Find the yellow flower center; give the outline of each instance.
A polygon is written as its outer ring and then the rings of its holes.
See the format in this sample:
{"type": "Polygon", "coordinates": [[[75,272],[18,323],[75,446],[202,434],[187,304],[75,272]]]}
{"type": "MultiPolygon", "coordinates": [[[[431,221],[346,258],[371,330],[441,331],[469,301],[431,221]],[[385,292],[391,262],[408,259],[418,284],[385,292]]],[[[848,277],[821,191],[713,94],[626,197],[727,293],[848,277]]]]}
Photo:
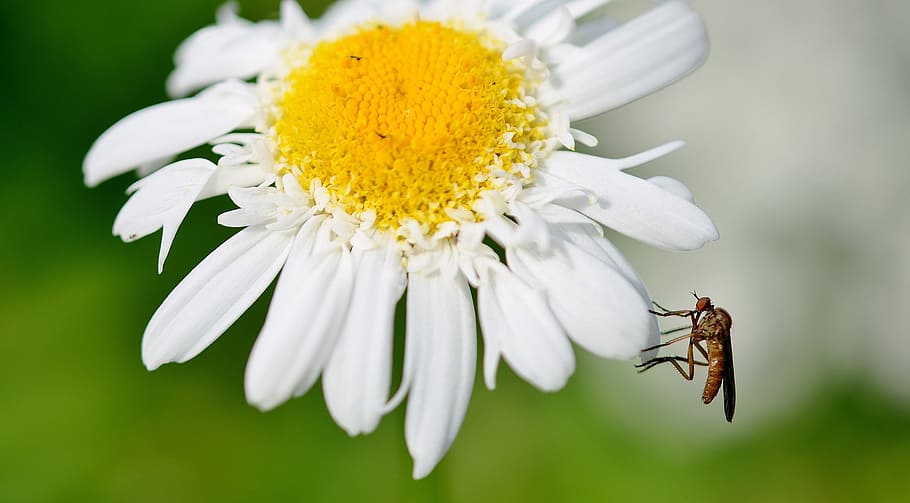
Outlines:
{"type": "Polygon", "coordinates": [[[354,216],[374,211],[378,229],[398,229],[406,219],[415,219],[425,232],[433,232],[441,223],[452,220],[450,210],[469,210],[483,191],[525,183],[546,145],[546,119],[531,97],[535,87],[524,62],[501,60],[504,44],[488,35],[428,21],[413,21],[396,28],[380,25],[362,27],[356,33],[309,48],[298,48],[295,56],[303,63],[293,68],[280,84],[274,118],[274,139],[281,168],[296,175],[305,189],[317,180],[328,191],[332,203],[354,216]]]}

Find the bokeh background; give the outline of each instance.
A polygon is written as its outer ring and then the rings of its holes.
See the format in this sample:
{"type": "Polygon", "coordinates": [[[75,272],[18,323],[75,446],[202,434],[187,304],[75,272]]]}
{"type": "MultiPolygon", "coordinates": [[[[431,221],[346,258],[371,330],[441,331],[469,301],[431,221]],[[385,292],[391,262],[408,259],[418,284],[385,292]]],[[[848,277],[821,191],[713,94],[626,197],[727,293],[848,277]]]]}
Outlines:
{"type": "MultiPolygon", "coordinates": [[[[603,360],[579,352],[578,370],[563,392],[540,394],[503,366],[495,393],[477,384],[462,431],[446,458],[428,479],[414,482],[403,438],[403,407],[386,417],[373,435],[351,439],[330,420],[318,388],[266,415],[245,404],[242,388],[244,363],[264,316],[266,302],[259,302],[218,342],[190,363],[147,372],[138,357],[143,327],[157,305],[187,271],[232,231],[215,225],[215,216],[230,207],[226,198],[198,204],[182,228],[163,276],[155,275],[158,235],[126,247],[109,230],[125,195],[129,174],[91,190],[82,187],[81,160],[93,140],[119,117],[162,100],[173,49],[192,31],[211,22],[218,0],[0,2],[0,39],[3,49],[0,226],[0,502],[87,501],[607,501],[895,501],[910,496],[910,338],[905,323],[910,279],[910,173],[907,168],[910,110],[910,3],[900,0],[869,2],[826,0],[741,2],[697,1],[712,36],[712,54],[704,67],[679,84],[586,124],[601,140],[600,153],[621,157],[676,138],[688,140],[688,148],[635,171],[642,176],[665,174],[684,180],[720,228],[722,239],[691,255],[663,252],[617,236],[618,242],[661,304],[681,308],[691,305],[690,289],[709,295],[733,314],[739,404],[734,424],[724,422],[721,403],[700,404],[701,375],[691,384],[666,367],[637,376],[631,363],[603,360]]],[[[240,0],[242,15],[255,19],[275,16],[278,0],[240,0]]],[[[307,12],[318,15],[328,2],[304,2],[307,12]]]]}

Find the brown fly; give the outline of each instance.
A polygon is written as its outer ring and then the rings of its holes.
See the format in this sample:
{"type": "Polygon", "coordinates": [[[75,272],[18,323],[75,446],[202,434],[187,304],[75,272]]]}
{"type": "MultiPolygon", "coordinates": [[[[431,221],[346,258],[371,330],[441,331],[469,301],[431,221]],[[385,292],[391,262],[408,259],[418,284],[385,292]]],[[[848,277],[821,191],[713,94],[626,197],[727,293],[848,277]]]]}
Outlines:
{"type": "MultiPolygon", "coordinates": [[[[702,397],[704,404],[709,404],[716,396],[721,386],[723,386],[725,416],[728,422],[732,422],[735,405],[735,393],[734,370],[731,339],[732,318],[726,310],[714,306],[709,297],[700,297],[693,292],[697,300],[695,309],[670,311],[655,302],[654,304],[660,311],[649,311],[658,316],[667,317],[674,316],[691,318],[691,330],[689,334],[675,338],[659,345],[643,349],[642,353],[688,339],[687,357],[669,356],[657,357],[636,366],[641,373],[662,363],[671,363],[686,380],[694,379],[694,369],[696,365],[708,367],[707,377],[702,397]],[[694,356],[693,349],[697,349],[707,360],[706,362],[697,361],[694,356]],[[687,369],[678,362],[687,362],[687,369]],[[707,350],[701,343],[707,344],[707,350]]],[[[671,333],[690,328],[682,327],[664,333],[671,333]]]]}

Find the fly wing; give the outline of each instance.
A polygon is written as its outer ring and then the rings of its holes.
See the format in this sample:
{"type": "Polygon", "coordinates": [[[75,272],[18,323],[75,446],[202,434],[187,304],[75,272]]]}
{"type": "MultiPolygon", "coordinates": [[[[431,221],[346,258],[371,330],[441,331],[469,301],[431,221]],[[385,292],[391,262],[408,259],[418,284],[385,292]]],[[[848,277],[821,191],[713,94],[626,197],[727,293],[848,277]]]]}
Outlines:
{"type": "Polygon", "coordinates": [[[732,422],[735,406],[736,397],[734,373],[734,367],[732,347],[732,339],[728,328],[722,336],[723,345],[726,364],[724,370],[723,381],[724,409],[727,422],[732,422]]]}

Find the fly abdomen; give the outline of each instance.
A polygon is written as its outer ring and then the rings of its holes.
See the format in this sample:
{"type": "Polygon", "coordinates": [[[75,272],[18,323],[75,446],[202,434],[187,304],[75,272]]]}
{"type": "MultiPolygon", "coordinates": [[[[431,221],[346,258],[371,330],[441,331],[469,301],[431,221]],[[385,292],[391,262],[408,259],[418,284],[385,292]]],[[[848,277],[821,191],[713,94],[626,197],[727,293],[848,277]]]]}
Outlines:
{"type": "Polygon", "coordinates": [[[709,404],[717,395],[723,380],[724,372],[726,361],[722,344],[718,341],[709,339],[707,341],[708,357],[708,366],[707,377],[702,399],[705,404],[709,404]]]}

